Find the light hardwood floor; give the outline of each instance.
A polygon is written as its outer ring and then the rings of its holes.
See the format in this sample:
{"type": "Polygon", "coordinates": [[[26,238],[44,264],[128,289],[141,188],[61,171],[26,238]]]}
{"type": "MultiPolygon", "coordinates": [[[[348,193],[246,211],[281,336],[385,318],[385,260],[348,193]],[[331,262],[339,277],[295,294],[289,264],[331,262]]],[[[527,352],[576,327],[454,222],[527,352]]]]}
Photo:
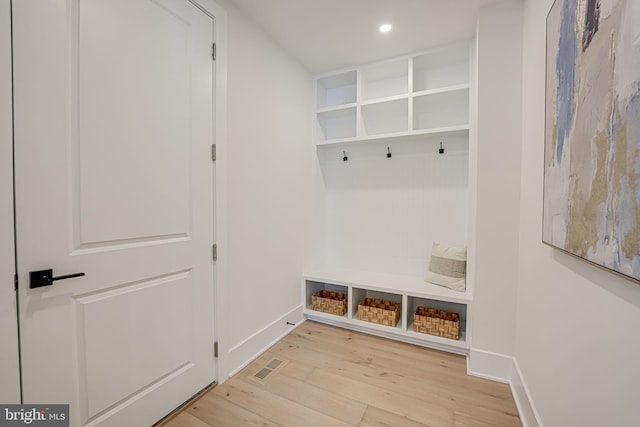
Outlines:
{"type": "Polygon", "coordinates": [[[214,388],[162,425],[166,427],[251,426],[435,426],[476,427],[521,425],[508,385],[473,377],[466,375],[466,362],[464,357],[371,336],[310,321],[306,321],[231,379],[214,388]],[[255,374],[275,358],[283,362],[262,383],[255,378],[255,374]]]}

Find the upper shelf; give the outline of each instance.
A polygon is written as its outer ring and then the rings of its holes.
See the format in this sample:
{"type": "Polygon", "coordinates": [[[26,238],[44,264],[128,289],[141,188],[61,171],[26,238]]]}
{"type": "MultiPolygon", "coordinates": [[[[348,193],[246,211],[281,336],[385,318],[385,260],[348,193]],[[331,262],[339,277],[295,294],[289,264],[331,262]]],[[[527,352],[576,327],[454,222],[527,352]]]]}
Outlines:
{"type": "Polygon", "coordinates": [[[442,138],[445,136],[468,135],[469,129],[469,125],[463,125],[459,126],[449,126],[417,130],[391,133],[386,133],[374,135],[370,135],[363,137],[346,136],[339,138],[316,141],[316,146],[333,146],[354,143],[365,143],[368,141],[373,141],[388,140],[390,141],[405,140],[409,138],[416,138],[422,135],[430,135],[436,137],[442,138]]]}
{"type": "Polygon", "coordinates": [[[469,131],[469,61],[470,43],[465,43],[423,53],[366,65],[358,68],[323,75],[316,78],[315,93],[316,145],[335,144],[365,140],[426,134],[469,131]]]}

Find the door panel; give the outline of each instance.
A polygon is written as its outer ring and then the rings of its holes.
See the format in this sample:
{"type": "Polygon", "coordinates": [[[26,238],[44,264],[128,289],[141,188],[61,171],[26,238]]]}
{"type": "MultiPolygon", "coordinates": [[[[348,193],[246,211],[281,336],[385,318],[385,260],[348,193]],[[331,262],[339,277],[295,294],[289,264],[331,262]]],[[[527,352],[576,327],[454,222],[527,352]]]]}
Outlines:
{"type": "Polygon", "coordinates": [[[212,245],[213,235],[213,170],[210,154],[213,125],[212,19],[186,0],[34,0],[13,2],[14,35],[17,241],[24,399],[29,403],[71,403],[72,425],[150,425],[216,378],[212,351],[214,314],[212,245]],[[52,286],[29,290],[29,271],[52,268],[55,276],[83,271],[86,276],[54,282],[52,286]]]}
{"type": "Polygon", "coordinates": [[[130,241],[134,239],[152,239],[162,236],[185,236],[189,234],[190,202],[190,107],[191,55],[189,41],[189,22],[175,11],[162,7],[150,0],[133,2],[123,1],[84,0],[80,6],[79,37],[78,67],[79,138],[83,145],[77,154],[79,161],[78,224],[80,235],[78,240],[81,247],[102,242],[130,241]],[[144,31],[140,31],[139,22],[149,22],[144,31]]]}
{"type": "Polygon", "coordinates": [[[79,361],[84,357],[84,371],[86,375],[82,382],[86,382],[89,410],[88,416],[92,417],[115,404],[125,396],[130,396],[164,379],[178,375],[183,371],[193,367],[193,335],[185,332],[191,329],[193,307],[192,302],[193,282],[188,270],[187,271],[126,285],[121,287],[87,295],[79,295],[74,298],[78,312],[77,325],[82,334],[79,338],[79,361]],[[154,300],[154,304],[147,303],[154,300]]]}

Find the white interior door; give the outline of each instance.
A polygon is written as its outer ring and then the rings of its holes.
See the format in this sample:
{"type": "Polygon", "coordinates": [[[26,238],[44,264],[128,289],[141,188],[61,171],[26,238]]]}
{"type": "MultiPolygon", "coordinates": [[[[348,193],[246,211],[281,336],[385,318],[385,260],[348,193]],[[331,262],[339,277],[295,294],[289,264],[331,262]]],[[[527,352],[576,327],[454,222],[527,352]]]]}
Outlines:
{"type": "Polygon", "coordinates": [[[213,73],[212,56],[213,20],[187,0],[22,0],[13,2],[17,240],[24,403],[70,403],[72,425],[146,426],[153,423],[217,378],[213,353],[214,307],[212,244],[213,240],[213,167],[210,154],[213,137],[213,73]],[[84,276],[55,281],[49,286],[30,289],[30,272],[51,269],[54,277],[82,272],[84,276]]]}

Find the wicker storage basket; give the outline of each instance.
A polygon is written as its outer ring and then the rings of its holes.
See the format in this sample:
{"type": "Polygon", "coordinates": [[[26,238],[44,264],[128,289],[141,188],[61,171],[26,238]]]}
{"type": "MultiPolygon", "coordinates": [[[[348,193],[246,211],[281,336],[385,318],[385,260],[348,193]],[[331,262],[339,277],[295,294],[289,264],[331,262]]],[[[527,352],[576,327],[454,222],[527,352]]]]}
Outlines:
{"type": "Polygon", "coordinates": [[[343,316],[347,310],[347,295],[343,293],[333,291],[321,290],[319,292],[312,296],[312,310],[343,316]]]}
{"type": "Polygon", "coordinates": [[[378,299],[366,298],[358,305],[358,318],[357,319],[389,326],[396,326],[400,318],[400,312],[401,304],[378,299]]]}
{"type": "Polygon", "coordinates": [[[414,331],[438,336],[456,340],[459,340],[460,320],[459,314],[455,313],[433,308],[422,307],[418,307],[414,316],[414,321],[413,325],[414,331]]]}

